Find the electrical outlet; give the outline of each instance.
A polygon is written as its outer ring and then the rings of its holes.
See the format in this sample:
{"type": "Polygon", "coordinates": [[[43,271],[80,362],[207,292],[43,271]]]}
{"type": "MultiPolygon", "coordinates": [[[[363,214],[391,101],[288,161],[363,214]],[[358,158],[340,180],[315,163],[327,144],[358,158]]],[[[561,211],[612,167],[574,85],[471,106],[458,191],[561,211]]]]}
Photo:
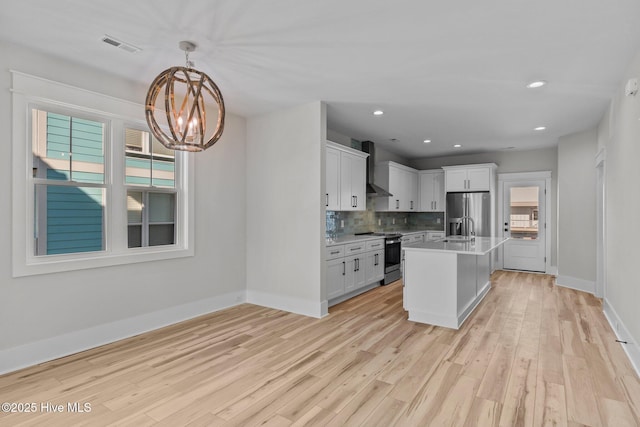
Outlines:
{"type": "Polygon", "coordinates": [[[407,219],[405,216],[404,221],[404,223],[407,224],[407,219]]]}
{"type": "Polygon", "coordinates": [[[395,218],[392,218],[392,224],[395,224],[395,218]]]}
{"type": "Polygon", "coordinates": [[[441,223],[441,219],[439,218],[437,218],[437,224],[440,224],[441,223]]]}
{"type": "Polygon", "coordinates": [[[378,226],[381,226],[381,219],[378,219],[378,226]]]}
{"type": "Polygon", "coordinates": [[[340,224],[341,228],[344,228],[344,220],[340,220],[340,224]]]}

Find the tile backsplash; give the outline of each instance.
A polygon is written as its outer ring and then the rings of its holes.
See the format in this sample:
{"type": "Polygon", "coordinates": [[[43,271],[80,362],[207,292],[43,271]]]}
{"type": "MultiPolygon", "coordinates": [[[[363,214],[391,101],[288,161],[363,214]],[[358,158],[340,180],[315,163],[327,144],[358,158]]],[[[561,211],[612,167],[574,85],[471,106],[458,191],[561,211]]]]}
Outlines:
{"type": "Polygon", "coordinates": [[[354,212],[348,211],[326,211],[326,232],[327,236],[335,236],[365,232],[370,231],[393,231],[413,229],[442,231],[444,228],[444,212],[375,212],[375,196],[367,196],[367,210],[354,212]]]}

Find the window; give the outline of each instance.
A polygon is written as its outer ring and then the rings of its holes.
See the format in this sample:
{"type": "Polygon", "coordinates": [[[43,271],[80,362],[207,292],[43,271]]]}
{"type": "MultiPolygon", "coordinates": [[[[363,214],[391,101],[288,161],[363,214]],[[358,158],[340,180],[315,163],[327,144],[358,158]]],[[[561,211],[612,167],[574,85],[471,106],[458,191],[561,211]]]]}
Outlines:
{"type": "Polygon", "coordinates": [[[188,189],[193,181],[193,157],[189,153],[169,151],[151,136],[144,120],[144,106],[86,90],[41,79],[13,71],[13,128],[12,132],[13,222],[13,277],[129,263],[167,259],[193,255],[193,199],[188,189]]]}
{"type": "Polygon", "coordinates": [[[175,180],[175,152],[166,148],[146,131],[137,129],[127,128],[125,132],[126,160],[126,172],[125,181],[128,185],[127,196],[128,228],[128,248],[175,244],[175,209],[176,201],[175,180]]]}
{"type": "Polygon", "coordinates": [[[34,210],[35,216],[34,255],[46,255],[98,251],[104,250],[104,216],[105,194],[104,140],[106,123],[98,121],[33,109],[31,117],[32,123],[32,167],[34,182],[34,210]]]}

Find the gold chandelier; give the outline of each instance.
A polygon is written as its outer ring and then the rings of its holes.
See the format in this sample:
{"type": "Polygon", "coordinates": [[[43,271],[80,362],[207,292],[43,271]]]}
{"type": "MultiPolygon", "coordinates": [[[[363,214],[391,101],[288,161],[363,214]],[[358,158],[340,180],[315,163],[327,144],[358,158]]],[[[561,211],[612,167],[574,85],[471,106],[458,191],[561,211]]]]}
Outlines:
{"type": "Polygon", "coordinates": [[[185,53],[186,63],[185,67],[172,67],[159,74],[151,84],[147,94],[145,110],[146,120],[153,135],[165,146],[171,149],[197,152],[212,146],[221,137],[224,127],[225,108],[222,95],[218,87],[209,76],[202,72],[195,70],[193,62],[189,61],[189,53],[195,51],[196,46],[193,42],[183,41],[178,44],[185,53]],[[216,118],[209,118],[212,123],[207,123],[207,106],[217,105],[218,113],[216,118]],[[215,128],[210,127],[215,122],[215,128]]]}

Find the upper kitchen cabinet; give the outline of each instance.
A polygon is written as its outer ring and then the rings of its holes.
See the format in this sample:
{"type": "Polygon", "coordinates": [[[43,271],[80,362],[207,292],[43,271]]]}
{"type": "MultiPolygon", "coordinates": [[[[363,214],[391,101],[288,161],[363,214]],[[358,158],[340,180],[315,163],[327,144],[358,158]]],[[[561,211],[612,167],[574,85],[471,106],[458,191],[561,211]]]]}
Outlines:
{"type": "Polygon", "coordinates": [[[366,161],[368,154],[342,145],[327,141],[326,146],[326,182],[325,205],[327,210],[342,211],[362,211],[366,210],[366,161]]]}
{"type": "Polygon", "coordinates": [[[376,164],[375,169],[375,183],[383,188],[387,189],[393,195],[389,197],[376,197],[376,211],[382,211],[405,212],[413,212],[418,211],[418,171],[409,167],[393,162],[389,161],[376,164]]]}
{"type": "Polygon", "coordinates": [[[340,151],[327,145],[326,150],[326,182],[325,205],[327,210],[335,211],[340,210],[340,151]]]}
{"type": "Polygon", "coordinates": [[[444,171],[440,169],[441,170],[424,170],[418,172],[419,183],[418,187],[419,191],[419,198],[420,202],[419,211],[426,212],[443,212],[445,209],[445,200],[444,171]]]}
{"type": "Polygon", "coordinates": [[[451,166],[443,167],[445,174],[445,188],[446,192],[490,191],[494,186],[492,183],[495,177],[495,170],[497,166],[492,163],[488,164],[483,164],[456,166],[451,166]]]}

